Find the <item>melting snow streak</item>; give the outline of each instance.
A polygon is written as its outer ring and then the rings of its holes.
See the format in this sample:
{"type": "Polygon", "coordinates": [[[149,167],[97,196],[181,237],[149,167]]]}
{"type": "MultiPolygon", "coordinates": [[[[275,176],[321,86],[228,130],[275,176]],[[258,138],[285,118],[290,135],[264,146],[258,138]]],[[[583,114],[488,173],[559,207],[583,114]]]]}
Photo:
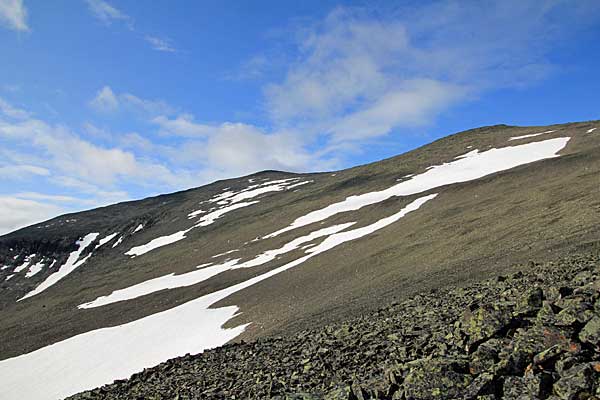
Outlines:
{"type": "Polygon", "coordinates": [[[59,270],[51,275],[36,288],[18,300],[20,301],[38,294],[55,284],[73,271],[87,261],[87,259],[91,256],[91,252],[86,258],[79,260],[81,254],[97,237],[100,233],[90,233],[81,240],[77,241],[78,249],[70,254],[65,264],[61,266],[59,270]]]}
{"type": "Polygon", "coordinates": [[[552,133],[556,131],[554,130],[548,130],[550,131],[540,132],[542,133],[530,134],[521,136],[513,137],[510,138],[509,141],[517,140],[534,137],[549,133],[552,133]]]}

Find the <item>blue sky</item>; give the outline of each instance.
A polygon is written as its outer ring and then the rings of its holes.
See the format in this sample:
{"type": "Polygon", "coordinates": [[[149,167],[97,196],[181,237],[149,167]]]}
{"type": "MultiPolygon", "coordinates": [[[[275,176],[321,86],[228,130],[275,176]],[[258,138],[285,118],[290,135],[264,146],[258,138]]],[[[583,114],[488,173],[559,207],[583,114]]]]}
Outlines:
{"type": "Polygon", "coordinates": [[[267,169],[314,171],[340,169],[392,156],[461,130],[490,124],[539,125],[599,118],[600,8],[597,1],[563,1],[559,0],[343,2],[220,1],[36,0],[0,0],[0,218],[0,234],[63,213],[198,186],[215,180],[267,169]]]}

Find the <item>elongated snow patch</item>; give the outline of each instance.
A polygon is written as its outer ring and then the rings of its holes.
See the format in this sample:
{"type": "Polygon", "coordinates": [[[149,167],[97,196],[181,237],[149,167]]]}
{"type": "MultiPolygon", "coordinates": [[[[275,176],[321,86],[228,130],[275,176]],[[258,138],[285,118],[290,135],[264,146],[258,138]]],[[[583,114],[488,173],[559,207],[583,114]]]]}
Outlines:
{"type": "Polygon", "coordinates": [[[75,243],[79,246],[77,250],[71,253],[65,264],[60,267],[58,271],[52,274],[38,286],[17,301],[20,301],[38,294],[49,288],[68,275],[88,260],[91,255],[91,253],[86,257],[80,260],[79,259],[81,254],[97,237],[100,233],[91,233],[75,243]]]}
{"type": "Polygon", "coordinates": [[[119,234],[118,233],[117,231],[116,233],[110,234],[103,238],[98,241],[100,242],[96,245],[95,249],[97,249],[102,246],[109,242],[115,237],[119,234]]]}
{"type": "Polygon", "coordinates": [[[129,255],[133,257],[141,255],[160,247],[174,243],[185,238],[185,234],[191,229],[180,231],[170,235],[162,236],[152,240],[146,244],[139,246],[135,246],[125,253],[125,255],[129,255]]]}
{"type": "Polygon", "coordinates": [[[247,268],[258,266],[273,260],[278,256],[292,251],[300,247],[303,243],[310,242],[318,238],[336,233],[354,224],[352,223],[346,223],[318,230],[307,235],[296,239],[278,249],[266,251],[252,259],[243,263],[239,263],[239,259],[232,260],[219,264],[199,269],[194,271],[176,275],[172,273],[148,280],[129,287],[114,291],[109,295],[99,297],[93,301],[79,305],[80,309],[97,307],[121,301],[129,300],[163,290],[189,286],[197,284],[223,272],[234,269],[247,268]]]}
{"type": "Polygon", "coordinates": [[[238,308],[234,306],[212,309],[208,307],[232,294],[301,264],[311,258],[349,241],[357,239],[392,224],[438,195],[432,194],[413,201],[396,214],[364,227],[337,233],[327,237],[321,244],[311,248],[306,255],[259,276],[188,302],[176,307],[123,325],[86,332],[27,354],[0,361],[0,384],[4,400],[29,398],[43,400],[61,398],[120,379],[129,377],[133,373],[171,358],[189,353],[195,354],[226,343],[243,332],[247,325],[226,329],[221,327],[238,312],[238,308]]]}
{"type": "Polygon", "coordinates": [[[288,226],[264,237],[269,238],[317,222],[322,221],[339,213],[357,210],[365,206],[381,202],[395,196],[407,196],[420,193],[446,185],[478,179],[490,174],[510,169],[518,166],[545,159],[558,157],[558,152],[566,146],[571,137],[561,137],[533,143],[488,150],[480,153],[474,150],[451,162],[430,167],[426,172],[414,176],[387,189],[348,197],[344,200],[314,211],[296,219],[288,226]]]}
{"type": "Polygon", "coordinates": [[[524,135],[510,138],[509,141],[517,140],[534,137],[539,136],[541,135],[555,132],[555,130],[551,130],[547,131],[533,134],[524,135]]]}

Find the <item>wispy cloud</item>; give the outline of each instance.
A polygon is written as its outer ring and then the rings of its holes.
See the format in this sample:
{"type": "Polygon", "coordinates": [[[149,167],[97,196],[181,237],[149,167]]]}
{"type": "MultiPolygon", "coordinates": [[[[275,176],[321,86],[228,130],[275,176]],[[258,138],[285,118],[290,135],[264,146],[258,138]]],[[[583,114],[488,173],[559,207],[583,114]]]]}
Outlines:
{"type": "Polygon", "coordinates": [[[0,166],[0,179],[11,180],[18,180],[26,178],[30,175],[46,176],[50,176],[50,171],[45,168],[33,165],[23,164],[25,165],[8,165],[0,166]]]}
{"type": "MultiPolygon", "coordinates": [[[[104,0],[85,0],[92,15],[104,25],[109,26],[114,22],[120,22],[125,23],[129,30],[141,33],[134,25],[134,21],[133,18],[104,0]]],[[[163,52],[172,53],[177,53],[178,50],[171,39],[166,38],[155,35],[144,34],[143,37],[144,41],[150,45],[152,49],[163,52]]]]}
{"type": "Polygon", "coordinates": [[[101,22],[106,25],[111,25],[112,23],[117,21],[126,23],[129,28],[133,30],[133,22],[132,18],[107,2],[103,0],[85,0],[92,15],[101,22]]]}
{"type": "Polygon", "coordinates": [[[20,192],[11,196],[24,199],[39,200],[44,200],[57,203],[81,202],[81,199],[76,198],[76,197],[60,195],[51,195],[43,193],[33,192],[20,192]]]}
{"type": "Polygon", "coordinates": [[[590,22],[590,14],[599,14],[592,2],[541,1],[533,0],[496,2],[456,1],[435,1],[419,7],[388,7],[385,14],[366,8],[338,7],[324,19],[287,35],[296,39],[297,52],[282,81],[267,84],[264,90],[267,109],[272,120],[278,126],[300,128],[315,135],[327,135],[332,142],[358,141],[386,135],[401,128],[430,124],[442,113],[489,90],[534,85],[558,69],[547,57],[550,50],[574,30],[590,22]]]}
{"type": "Polygon", "coordinates": [[[29,31],[30,29],[27,23],[27,10],[24,5],[22,0],[0,0],[0,23],[10,29],[18,31],[29,31]]]}
{"type": "Polygon", "coordinates": [[[117,111],[123,108],[155,116],[162,114],[173,114],[175,111],[174,107],[161,100],[151,100],[142,98],[129,93],[115,93],[110,86],[103,86],[96,94],[94,98],[90,100],[89,105],[95,110],[102,113],[109,113],[117,111]]]}
{"type": "Polygon", "coordinates": [[[97,111],[102,112],[112,112],[118,109],[119,105],[119,101],[116,96],[112,90],[109,86],[105,86],[99,90],[94,98],[89,103],[91,107],[97,111]]]}
{"type": "Polygon", "coordinates": [[[194,117],[190,114],[182,114],[173,119],[170,119],[163,115],[157,117],[151,120],[152,122],[160,127],[160,133],[167,135],[173,135],[192,138],[205,137],[209,136],[214,131],[214,127],[205,124],[201,124],[194,122],[194,117]]]}
{"type": "Polygon", "coordinates": [[[151,45],[153,49],[158,51],[175,53],[178,50],[174,46],[171,40],[154,36],[146,35],[145,40],[151,45]]]}
{"type": "Polygon", "coordinates": [[[6,101],[2,98],[0,98],[0,114],[3,114],[8,117],[18,119],[25,119],[30,117],[30,113],[22,109],[13,106],[6,101]]]}

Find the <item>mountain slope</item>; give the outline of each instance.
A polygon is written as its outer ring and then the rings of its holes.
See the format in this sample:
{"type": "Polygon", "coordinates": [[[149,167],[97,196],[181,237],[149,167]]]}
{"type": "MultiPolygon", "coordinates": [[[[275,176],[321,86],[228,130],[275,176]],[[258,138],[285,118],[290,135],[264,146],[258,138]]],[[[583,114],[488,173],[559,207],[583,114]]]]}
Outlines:
{"type": "Polygon", "coordinates": [[[35,396],[54,398],[107,383],[172,357],[237,340],[293,332],[371,311],[392,298],[405,298],[418,291],[465,283],[503,271],[519,261],[550,259],[597,242],[600,231],[600,144],[599,121],[542,127],[485,127],[453,135],[397,157],[335,173],[293,174],[272,171],[215,183],[196,189],[64,216],[0,237],[0,316],[3,322],[0,338],[0,381],[15,397],[33,375],[45,383],[30,389],[35,396]]]}

